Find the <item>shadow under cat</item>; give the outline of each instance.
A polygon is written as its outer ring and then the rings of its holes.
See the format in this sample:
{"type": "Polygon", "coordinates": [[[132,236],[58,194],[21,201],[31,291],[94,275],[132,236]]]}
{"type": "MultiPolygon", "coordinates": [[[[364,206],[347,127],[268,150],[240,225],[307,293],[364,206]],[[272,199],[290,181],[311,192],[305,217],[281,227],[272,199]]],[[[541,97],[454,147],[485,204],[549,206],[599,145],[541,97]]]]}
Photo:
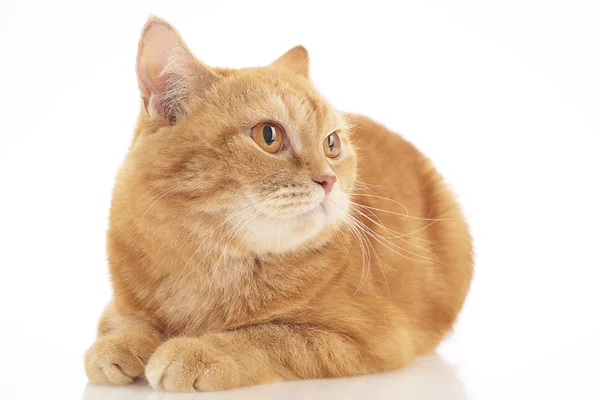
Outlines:
{"type": "Polygon", "coordinates": [[[285,399],[291,400],[302,399],[367,399],[371,400],[397,398],[420,400],[438,399],[457,400],[466,400],[468,396],[461,380],[453,367],[438,354],[416,360],[410,365],[402,369],[369,375],[349,378],[280,382],[266,385],[242,388],[227,391],[217,392],[190,393],[186,394],[155,391],[145,384],[132,385],[119,387],[107,386],[90,383],[86,386],[83,397],[84,400],[97,400],[109,398],[113,400],[225,400],[243,398],[250,400],[285,399]]]}

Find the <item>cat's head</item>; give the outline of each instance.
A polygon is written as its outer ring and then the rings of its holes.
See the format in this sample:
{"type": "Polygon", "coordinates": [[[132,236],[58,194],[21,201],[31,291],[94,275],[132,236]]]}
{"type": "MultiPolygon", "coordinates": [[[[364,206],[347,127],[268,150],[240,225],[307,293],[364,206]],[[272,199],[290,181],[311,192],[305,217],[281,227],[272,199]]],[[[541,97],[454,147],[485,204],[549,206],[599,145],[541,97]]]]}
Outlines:
{"type": "Polygon", "coordinates": [[[329,104],[313,87],[308,77],[308,54],[302,46],[295,47],[268,66],[235,70],[209,67],[195,58],[175,30],[165,21],[152,17],[143,30],[138,53],[137,72],[143,105],[137,132],[128,157],[137,182],[156,199],[162,196],[178,206],[178,212],[173,215],[184,228],[191,225],[198,214],[210,214],[219,218],[248,248],[257,253],[282,253],[320,242],[318,238],[331,235],[343,222],[349,210],[349,198],[356,176],[356,154],[350,141],[350,129],[343,115],[329,104]]]}

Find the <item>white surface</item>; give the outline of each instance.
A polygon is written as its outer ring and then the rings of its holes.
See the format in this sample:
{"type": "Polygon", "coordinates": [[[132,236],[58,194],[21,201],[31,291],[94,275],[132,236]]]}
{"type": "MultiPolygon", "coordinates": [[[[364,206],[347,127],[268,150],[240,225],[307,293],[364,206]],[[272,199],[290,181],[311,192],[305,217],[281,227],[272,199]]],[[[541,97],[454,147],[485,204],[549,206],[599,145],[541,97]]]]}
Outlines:
{"type": "Polygon", "coordinates": [[[139,32],[150,11],[169,20],[178,28],[197,56],[209,64],[237,67],[267,63],[298,42],[310,49],[314,82],[340,109],[362,112],[404,134],[432,158],[459,195],[471,225],[477,253],[475,282],[455,334],[439,348],[439,356],[419,362],[405,370],[341,381],[294,382],[193,397],[202,399],[271,398],[541,399],[546,398],[600,399],[600,321],[598,188],[600,180],[600,3],[594,1],[412,2],[391,6],[382,2],[238,2],[114,2],[20,2],[3,0],[0,4],[0,398],[65,399],[188,399],[152,392],[146,387],[108,388],[87,385],[82,363],[83,353],[93,341],[98,315],[110,295],[104,251],[104,238],[113,177],[128,146],[139,104],[133,65],[139,32]]]}

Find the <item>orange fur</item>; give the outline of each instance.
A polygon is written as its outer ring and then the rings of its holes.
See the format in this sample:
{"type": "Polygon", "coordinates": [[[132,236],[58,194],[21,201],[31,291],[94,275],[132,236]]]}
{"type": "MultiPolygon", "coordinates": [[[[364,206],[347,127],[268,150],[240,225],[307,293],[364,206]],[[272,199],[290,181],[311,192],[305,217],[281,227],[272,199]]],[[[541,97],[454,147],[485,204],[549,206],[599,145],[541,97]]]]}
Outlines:
{"type": "Polygon", "coordinates": [[[219,390],[280,380],[348,376],[401,367],[417,356],[431,352],[452,326],[462,306],[472,278],[471,238],[457,203],[430,161],[406,140],[367,118],[338,112],[313,87],[308,78],[308,56],[303,47],[295,47],[268,67],[235,70],[211,68],[197,61],[171,26],[157,18],[150,18],[143,32],[138,57],[138,74],[143,104],[131,147],[116,180],[110,216],[108,252],[114,295],[99,324],[99,339],[86,354],[85,367],[91,381],[122,385],[144,375],[154,388],[172,391],[219,390]],[[264,153],[247,134],[250,127],[265,121],[277,122],[286,132],[287,150],[277,154],[264,153]],[[342,155],[333,161],[323,154],[323,139],[336,130],[342,139],[342,155]],[[312,179],[325,172],[338,178],[328,195],[312,179]]]}

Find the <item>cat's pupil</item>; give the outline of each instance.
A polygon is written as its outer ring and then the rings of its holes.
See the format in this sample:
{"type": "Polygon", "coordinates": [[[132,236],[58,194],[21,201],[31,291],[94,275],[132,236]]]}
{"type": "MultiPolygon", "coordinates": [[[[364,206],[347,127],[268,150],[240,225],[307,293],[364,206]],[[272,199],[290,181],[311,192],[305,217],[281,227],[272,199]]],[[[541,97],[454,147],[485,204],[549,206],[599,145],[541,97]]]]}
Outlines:
{"type": "Polygon", "coordinates": [[[274,127],[268,125],[263,127],[263,137],[265,141],[265,143],[269,146],[271,146],[274,141],[276,140],[276,133],[274,127]]]}
{"type": "Polygon", "coordinates": [[[334,139],[332,135],[331,135],[329,136],[328,137],[328,146],[331,152],[333,150],[334,146],[334,139]]]}

